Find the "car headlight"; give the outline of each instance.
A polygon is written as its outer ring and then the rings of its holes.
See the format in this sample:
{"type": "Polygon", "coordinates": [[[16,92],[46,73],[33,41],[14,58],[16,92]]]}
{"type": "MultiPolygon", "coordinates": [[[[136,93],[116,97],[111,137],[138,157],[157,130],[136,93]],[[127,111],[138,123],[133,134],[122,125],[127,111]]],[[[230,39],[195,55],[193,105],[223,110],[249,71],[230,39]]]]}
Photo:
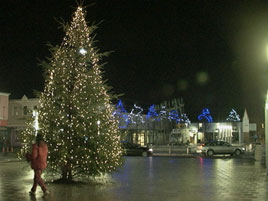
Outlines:
{"type": "Polygon", "coordinates": [[[242,147],[242,150],[245,151],[245,147],[242,147]]]}
{"type": "Polygon", "coordinates": [[[151,148],[149,148],[149,152],[153,152],[153,149],[151,148]]]}

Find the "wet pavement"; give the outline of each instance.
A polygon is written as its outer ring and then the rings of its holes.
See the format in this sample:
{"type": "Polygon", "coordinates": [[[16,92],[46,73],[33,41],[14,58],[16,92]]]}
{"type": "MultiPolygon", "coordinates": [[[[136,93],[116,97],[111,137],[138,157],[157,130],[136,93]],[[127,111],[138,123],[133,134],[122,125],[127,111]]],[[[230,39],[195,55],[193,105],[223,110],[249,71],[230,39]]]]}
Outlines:
{"type": "Polygon", "coordinates": [[[105,184],[94,185],[92,184],[61,184],[49,183],[47,184],[51,194],[43,199],[40,187],[38,188],[36,196],[29,196],[28,193],[32,184],[33,173],[28,164],[24,161],[21,162],[13,161],[0,162],[0,201],[16,201],[20,200],[33,201],[41,200],[62,201],[163,201],[176,201],[180,200],[184,201],[189,200],[197,201],[202,200],[225,200],[245,200],[249,201],[254,200],[259,201],[264,200],[268,200],[268,175],[266,175],[265,167],[262,164],[251,159],[226,157],[208,158],[197,157],[193,158],[175,157],[157,157],[126,157],[125,164],[119,171],[112,174],[105,184]]]}

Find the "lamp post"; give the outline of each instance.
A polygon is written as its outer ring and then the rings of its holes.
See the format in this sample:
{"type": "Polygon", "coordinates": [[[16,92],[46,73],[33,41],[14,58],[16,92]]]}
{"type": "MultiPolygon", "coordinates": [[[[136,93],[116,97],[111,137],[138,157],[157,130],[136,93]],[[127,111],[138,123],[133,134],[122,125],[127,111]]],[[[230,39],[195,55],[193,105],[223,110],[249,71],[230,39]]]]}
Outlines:
{"type": "Polygon", "coordinates": [[[268,173],[268,89],[267,91],[266,99],[265,108],[265,154],[266,170],[267,175],[268,173]]]}
{"type": "MultiPolygon", "coordinates": [[[[267,91],[265,105],[265,156],[266,170],[266,174],[268,174],[268,89],[267,91]]],[[[267,62],[268,60],[268,46],[266,46],[266,50],[267,62]]]]}

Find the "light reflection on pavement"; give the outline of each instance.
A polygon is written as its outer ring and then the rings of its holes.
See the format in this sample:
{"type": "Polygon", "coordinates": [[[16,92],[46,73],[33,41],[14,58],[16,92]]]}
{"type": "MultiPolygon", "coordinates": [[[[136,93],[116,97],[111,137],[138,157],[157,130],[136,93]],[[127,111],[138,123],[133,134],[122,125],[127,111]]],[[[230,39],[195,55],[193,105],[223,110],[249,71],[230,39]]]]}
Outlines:
{"type": "Polygon", "coordinates": [[[252,160],[234,158],[189,158],[167,157],[127,157],[124,166],[117,172],[113,173],[112,177],[107,183],[102,185],[82,184],[65,184],[46,183],[52,194],[44,198],[39,186],[35,197],[29,195],[28,193],[32,186],[33,172],[26,162],[14,162],[0,163],[0,201],[15,201],[24,200],[35,201],[40,200],[67,201],[151,201],[206,200],[268,200],[268,178],[265,172],[265,167],[261,164],[252,160]]]}

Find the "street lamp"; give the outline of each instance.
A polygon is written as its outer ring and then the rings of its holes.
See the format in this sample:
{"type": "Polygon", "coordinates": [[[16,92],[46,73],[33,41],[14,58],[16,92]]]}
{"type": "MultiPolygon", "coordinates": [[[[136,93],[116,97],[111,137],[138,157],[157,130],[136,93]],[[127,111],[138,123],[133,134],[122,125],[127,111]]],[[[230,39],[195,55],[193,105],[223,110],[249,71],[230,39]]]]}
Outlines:
{"type": "MultiPolygon", "coordinates": [[[[266,174],[268,174],[268,89],[267,91],[266,97],[265,108],[265,154],[266,170],[266,174]]],[[[268,45],[266,48],[267,60],[268,62],[268,45]]]]}
{"type": "Polygon", "coordinates": [[[265,154],[266,170],[267,175],[268,173],[268,89],[267,91],[266,99],[265,108],[265,154]]]}

